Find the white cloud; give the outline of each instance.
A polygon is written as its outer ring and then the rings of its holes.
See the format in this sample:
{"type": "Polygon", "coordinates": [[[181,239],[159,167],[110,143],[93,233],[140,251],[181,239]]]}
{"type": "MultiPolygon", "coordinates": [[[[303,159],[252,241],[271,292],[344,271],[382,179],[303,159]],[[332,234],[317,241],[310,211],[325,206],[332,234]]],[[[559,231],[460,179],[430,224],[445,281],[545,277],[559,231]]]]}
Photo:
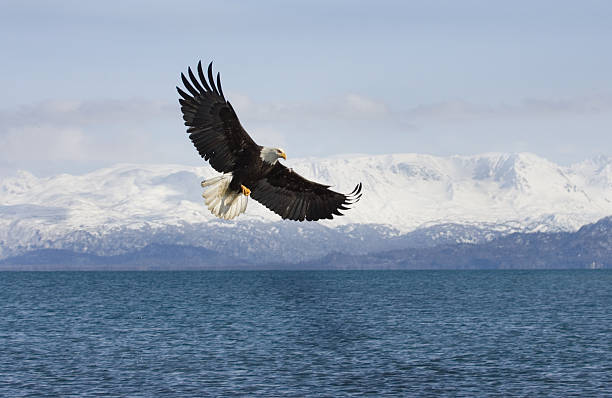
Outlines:
{"type": "MultiPolygon", "coordinates": [[[[573,156],[577,160],[593,151],[595,141],[597,148],[609,148],[609,131],[612,124],[612,96],[597,96],[563,99],[528,99],[515,104],[482,105],[460,100],[427,104],[401,109],[361,94],[352,93],[315,102],[260,102],[239,93],[227,93],[243,125],[259,144],[283,147],[292,157],[315,156],[352,152],[358,153],[423,152],[442,154],[521,150],[535,152],[559,161],[573,156]]],[[[70,164],[78,164],[80,169],[120,162],[154,162],[199,163],[199,158],[186,136],[178,104],[143,100],[107,100],[85,101],[55,100],[26,105],[12,110],[0,110],[0,166],[4,168],[22,168],[43,174],[51,162],[63,162],[72,171],[70,164]]]]}
{"type": "Polygon", "coordinates": [[[370,118],[375,119],[385,117],[389,111],[387,105],[363,95],[353,93],[340,97],[323,99],[319,102],[314,103],[310,102],[272,102],[266,103],[258,102],[243,94],[237,93],[229,93],[228,97],[239,117],[253,119],[261,121],[277,121],[294,120],[307,118],[314,119],[343,120],[359,118],[370,118]]]}
{"type": "Polygon", "coordinates": [[[388,110],[386,105],[380,102],[377,102],[367,97],[355,94],[348,94],[345,98],[347,109],[351,114],[356,114],[362,116],[382,116],[388,113],[388,110]]]}
{"type": "Polygon", "coordinates": [[[171,104],[163,102],[138,99],[128,100],[93,100],[85,101],[57,100],[45,101],[21,106],[16,109],[0,111],[0,133],[6,132],[7,128],[39,125],[54,126],[74,126],[81,127],[95,125],[106,125],[119,123],[128,124],[138,124],[148,121],[172,117],[180,117],[179,104],[171,104]]]}
{"type": "Polygon", "coordinates": [[[44,160],[58,161],[59,160],[84,160],[88,154],[84,149],[86,139],[82,131],[72,128],[60,128],[48,126],[30,126],[22,128],[15,128],[8,131],[3,138],[3,144],[0,148],[0,155],[7,163],[20,163],[44,160]]]}
{"type": "Polygon", "coordinates": [[[589,96],[560,99],[527,99],[515,104],[482,105],[460,100],[420,105],[402,112],[406,117],[424,122],[468,122],[476,120],[530,118],[556,118],[569,116],[594,115],[612,112],[612,96],[606,95],[589,96]]]}
{"type": "Polygon", "coordinates": [[[167,162],[174,158],[171,152],[177,150],[176,146],[184,132],[182,126],[179,107],[166,103],[141,100],[105,100],[87,101],[53,100],[22,106],[16,109],[0,111],[0,155],[2,169],[25,169],[45,174],[50,168],[73,167],[83,170],[119,162],[167,162]],[[167,134],[163,127],[170,124],[170,131],[175,129],[177,135],[167,134]]]}

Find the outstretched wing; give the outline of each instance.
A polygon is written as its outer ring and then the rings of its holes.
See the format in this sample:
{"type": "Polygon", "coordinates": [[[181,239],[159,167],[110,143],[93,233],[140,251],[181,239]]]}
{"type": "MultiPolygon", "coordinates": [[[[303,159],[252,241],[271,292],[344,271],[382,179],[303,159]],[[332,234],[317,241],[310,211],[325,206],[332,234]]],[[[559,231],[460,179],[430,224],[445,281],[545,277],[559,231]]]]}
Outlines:
{"type": "Polygon", "coordinates": [[[228,172],[233,171],[238,160],[245,152],[255,151],[259,148],[241,125],[237,116],[231,105],[224,97],[220,81],[220,75],[217,73],[216,86],[212,71],[212,61],[207,68],[208,81],[203,72],[201,62],[197,66],[198,80],[190,68],[188,68],[189,80],[181,73],[182,81],[188,93],[177,87],[178,92],[182,98],[179,99],[183,116],[189,137],[202,157],[209,162],[214,169],[220,172],[228,172]]]}
{"type": "Polygon", "coordinates": [[[342,215],[341,210],[347,210],[349,205],[356,203],[361,198],[361,183],[357,185],[351,194],[346,195],[329,190],[329,186],[320,184],[307,180],[292,170],[277,162],[273,169],[265,178],[258,181],[251,189],[251,197],[259,202],[285,219],[304,221],[305,220],[312,221],[322,219],[332,219],[334,215],[342,215]]]}

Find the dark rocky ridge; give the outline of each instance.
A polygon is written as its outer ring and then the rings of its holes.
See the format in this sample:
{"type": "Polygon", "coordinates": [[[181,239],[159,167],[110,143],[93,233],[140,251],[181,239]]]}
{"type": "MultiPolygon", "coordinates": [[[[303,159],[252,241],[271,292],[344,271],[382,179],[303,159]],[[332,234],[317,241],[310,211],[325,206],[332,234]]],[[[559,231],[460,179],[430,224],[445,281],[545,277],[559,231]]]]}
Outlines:
{"type": "MultiPolygon", "coordinates": [[[[455,229],[454,225],[436,226],[412,236],[387,237],[375,235],[371,229],[344,231],[345,239],[339,247],[347,250],[301,261],[287,261],[289,255],[277,262],[256,252],[249,254],[224,250],[228,246],[219,246],[222,250],[213,250],[188,244],[170,243],[155,243],[118,254],[108,256],[65,249],[36,249],[0,261],[0,269],[208,269],[212,268],[229,269],[363,269],[502,269],[597,268],[612,268],[612,216],[584,226],[575,232],[517,233],[501,236],[489,231],[466,231],[465,227],[460,229],[464,242],[467,237],[474,236],[474,243],[457,243],[457,232],[444,235],[443,231],[455,229]],[[361,242],[363,251],[353,251],[361,242]],[[376,242],[368,241],[370,236],[376,236],[376,242]],[[440,234],[446,236],[442,239],[432,239],[440,234]]],[[[289,250],[292,244],[299,245],[301,239],[313,239],[317,242],[332,238],[334,235],[308,236],[316,231],[310,231],[306,236],[302,234],[282,244],[289,250]]],[[[327,241],[326,247],[339,242],[327,241]]]]}

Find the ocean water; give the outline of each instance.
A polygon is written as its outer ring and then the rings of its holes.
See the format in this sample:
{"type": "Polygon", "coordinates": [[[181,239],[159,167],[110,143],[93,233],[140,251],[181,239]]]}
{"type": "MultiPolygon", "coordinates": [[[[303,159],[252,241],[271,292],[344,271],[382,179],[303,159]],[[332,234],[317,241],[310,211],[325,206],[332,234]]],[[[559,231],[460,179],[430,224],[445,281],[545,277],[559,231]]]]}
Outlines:
{"type": "Polygon", "coordinates": [[[280,271],[258,272],[0,272],[0,397],[41,396],[85,397],[94,396],[157,397],[164,396],[292,396],[373,396],[524,396],[583,397],[612,396],[612,273],[608,270],[568,271],[280,271]]]}

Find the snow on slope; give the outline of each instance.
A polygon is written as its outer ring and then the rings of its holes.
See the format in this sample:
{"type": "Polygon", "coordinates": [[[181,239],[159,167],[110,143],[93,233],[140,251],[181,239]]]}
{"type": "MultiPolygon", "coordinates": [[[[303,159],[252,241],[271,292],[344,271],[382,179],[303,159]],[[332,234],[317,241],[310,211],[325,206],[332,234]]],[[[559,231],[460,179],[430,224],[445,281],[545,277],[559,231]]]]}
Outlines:
{"type": "MultiPolygon", "coordinates": [[[[418,154],[406,154],[371,156],[343,156],[321,159],[301,159],[284,162],[304,176],[331,185],[338,191],[349,193],[358,182],[363,182],[363,199],[343,217],[320,223],[330,227],[351,224],[382,224],[404,233],[420,228],[445,223],[497,225],[510,230],[575,230],[582,225],[612,214],[612,157],[599,157],[566,168],[531,154],[494,154],[442,157],[418,154]]],[[[78,230],[102,235],[117,228],[137,229],[189,224],[207,223],[230,228],[237,224],[216,219],[205,208],[201,195],[200,180],[219,174],[207,166],[193,167],[177,165],[139,165],[122,164],[81,175],[64,174],[48,178],[38,178],[25,171],[0,182],[0,246],[18,236],[21,243],[33,238],[51,239],[78,230]]],[[[246,213],[236,223],[255,221],[271,223],[281,219],[251,199],[246,213]]]]}

